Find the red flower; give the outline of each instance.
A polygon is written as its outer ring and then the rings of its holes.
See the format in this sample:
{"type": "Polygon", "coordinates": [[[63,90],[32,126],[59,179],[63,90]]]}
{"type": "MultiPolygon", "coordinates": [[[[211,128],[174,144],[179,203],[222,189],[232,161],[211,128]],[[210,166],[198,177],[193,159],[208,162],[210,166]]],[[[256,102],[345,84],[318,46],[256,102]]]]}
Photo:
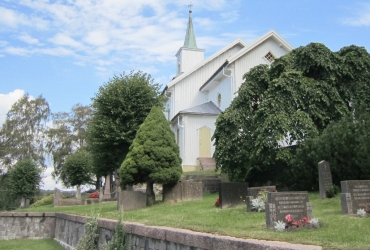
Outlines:
{"type": "Polygon", "coordinates": [[[300,225],[300,221],[299,220],[295,222],[296,226],[299,227],[300,225]]]}
{"type": "Polygon", "coordinates": [[[89,198],[99,198],[99,193],[97,192],[93,192],[95,193],[91,193],[89,196],[89,198]]]}
{"type": "Polygon", "coordinates": [[[218,207],[219,207],[220,203],[220,198],[217,198],[216,203],[215,201],[215,206],[218,207]]]}
{"type": "Polygon", "coordinates": [[[292,223],[293,221],[293,219],[289,213],[285,218],[288,223],[292,223]]]}

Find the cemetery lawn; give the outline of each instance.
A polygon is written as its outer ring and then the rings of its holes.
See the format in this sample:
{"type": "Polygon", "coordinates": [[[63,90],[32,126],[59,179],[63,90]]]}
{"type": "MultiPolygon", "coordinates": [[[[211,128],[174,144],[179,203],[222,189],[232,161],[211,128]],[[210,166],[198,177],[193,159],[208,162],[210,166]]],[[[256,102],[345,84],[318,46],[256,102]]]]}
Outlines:
{"type": "Polygon", "coordinates": [[[1,240],[0,243],[0,250],[17,250],[21,249],[34,250],[64,250],[64,248],[60,246],[57,242],[51,239],[32,240],[30,239],[19,239],[15,240],[1,240]]]}
{"type": "MultiPolygon", "coordinates": [[[[241,206],[233,208],[221,209],[215,207],[214,204],[219,194],[207,194],[202,201],[193,201],[174,203],[164,203],[161,201],[157,201],[154,206],[142,209],[124,212],[123,217],[125,221],[136,222],[156,226],[164,226],[187,229],[200,232],[211,233],[217,235],[227,235],[247,239],[251,238],[256,239],[282,241],[293,243],[319,245],[326,249],[350,249],[355,250],[370,249],[370,216],[363,218],[342,214],[341,209],[340,196],[334,198],[321,200],[318,193],[309,193],[309,199],[312,204],[313,218],[318,218],[322,226],[318,229],[302,229],[289,232],[276,232],[271,229],[266,229],[265,224],[265,213],[251,212],[246,212],[246,206],[241,206]]],[[[20,210],[18,210],[24,212],[28,211],[37,212],[58,212],[88,216],[94,214],[98,214],[101,218],[118,219],[120,215],[116,208],[116,202],[109,202],[105,203],[82,206],[58,207],[54,208],[50,205],[20,210]]]]}

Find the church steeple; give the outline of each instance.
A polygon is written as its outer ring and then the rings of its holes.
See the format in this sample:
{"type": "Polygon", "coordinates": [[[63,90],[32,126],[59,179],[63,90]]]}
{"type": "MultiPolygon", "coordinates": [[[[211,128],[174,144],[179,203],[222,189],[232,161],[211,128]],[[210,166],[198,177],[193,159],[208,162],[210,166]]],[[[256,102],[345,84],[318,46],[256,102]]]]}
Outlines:
{"type": "Polygon", "coordinates": [[[189,17],[187,29],[184,43],[183,47],[193,49],[197,49],[197,47],[195,35],[193,26],[192,21],[192,11],[191,9],[192,5],[189,5],[189,17]]]}
{"type": "Polygon", "coordinates": [[[189,71],[191,69],[202,61],[204,60],[204,50],[197,47],[192,20],[192,11],[191,9],[192,5],[189,5],[189,17],[184,44],[179,50],[176,55],[177,59],[177,75],[181,74],[181,73],[189,71]]]}

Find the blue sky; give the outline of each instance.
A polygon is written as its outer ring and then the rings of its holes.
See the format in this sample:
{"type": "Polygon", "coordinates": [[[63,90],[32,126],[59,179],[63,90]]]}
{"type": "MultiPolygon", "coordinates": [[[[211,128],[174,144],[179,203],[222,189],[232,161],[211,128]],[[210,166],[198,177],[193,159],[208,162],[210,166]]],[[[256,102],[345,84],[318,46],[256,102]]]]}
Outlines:
{"type": "Polygon", "coordinates": [[[0,0],[0,123],[2,124],[10,107],[22,94],[27,93],[35,97],[41,95],[49,102],[52,112],[70,111],[73,105],[80,103],[88,106],[97,89],[115,75],[133,70],[141,70],[152,75],[156,82],[166,85],[175,74],[176,66],[175,53],[183,45],[188,17],[188,3],[193,3],[193,21],[198,47],[206,50],[206,58],[238,37],[249,43],[273,28],[295,47],[304,46],[311,42],[321,42],[335,52],[345,46],[354,44],[370,50],[370,2],[351,0],[262,0],[258,1],[240,0],[111,0],[0,0]]]}

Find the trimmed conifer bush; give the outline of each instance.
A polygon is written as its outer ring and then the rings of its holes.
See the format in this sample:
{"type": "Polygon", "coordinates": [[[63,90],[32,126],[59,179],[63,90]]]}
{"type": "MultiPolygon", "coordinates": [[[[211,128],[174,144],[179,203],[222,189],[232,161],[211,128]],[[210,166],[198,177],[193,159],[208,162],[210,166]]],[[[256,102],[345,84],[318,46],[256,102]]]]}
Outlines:
{"type": "Polygon", "coordinates": [[[137,132],[135,139],[130,147],[129,152],[122,164],[120,170],[121,185],[124,189],[126,185],[130,185],[147,182],[147,195],[148,193],[147,205],[153,205],[155,198],[153,187],[153,183],[164,184],[176,183],[181,177],[182,172],[181,163],[181,159],[179,155],[179,148],[175,141],[174,133],[170,130],[170,126],[164,115],[160,107],[153,107],[145,120],[137,132]]]}

